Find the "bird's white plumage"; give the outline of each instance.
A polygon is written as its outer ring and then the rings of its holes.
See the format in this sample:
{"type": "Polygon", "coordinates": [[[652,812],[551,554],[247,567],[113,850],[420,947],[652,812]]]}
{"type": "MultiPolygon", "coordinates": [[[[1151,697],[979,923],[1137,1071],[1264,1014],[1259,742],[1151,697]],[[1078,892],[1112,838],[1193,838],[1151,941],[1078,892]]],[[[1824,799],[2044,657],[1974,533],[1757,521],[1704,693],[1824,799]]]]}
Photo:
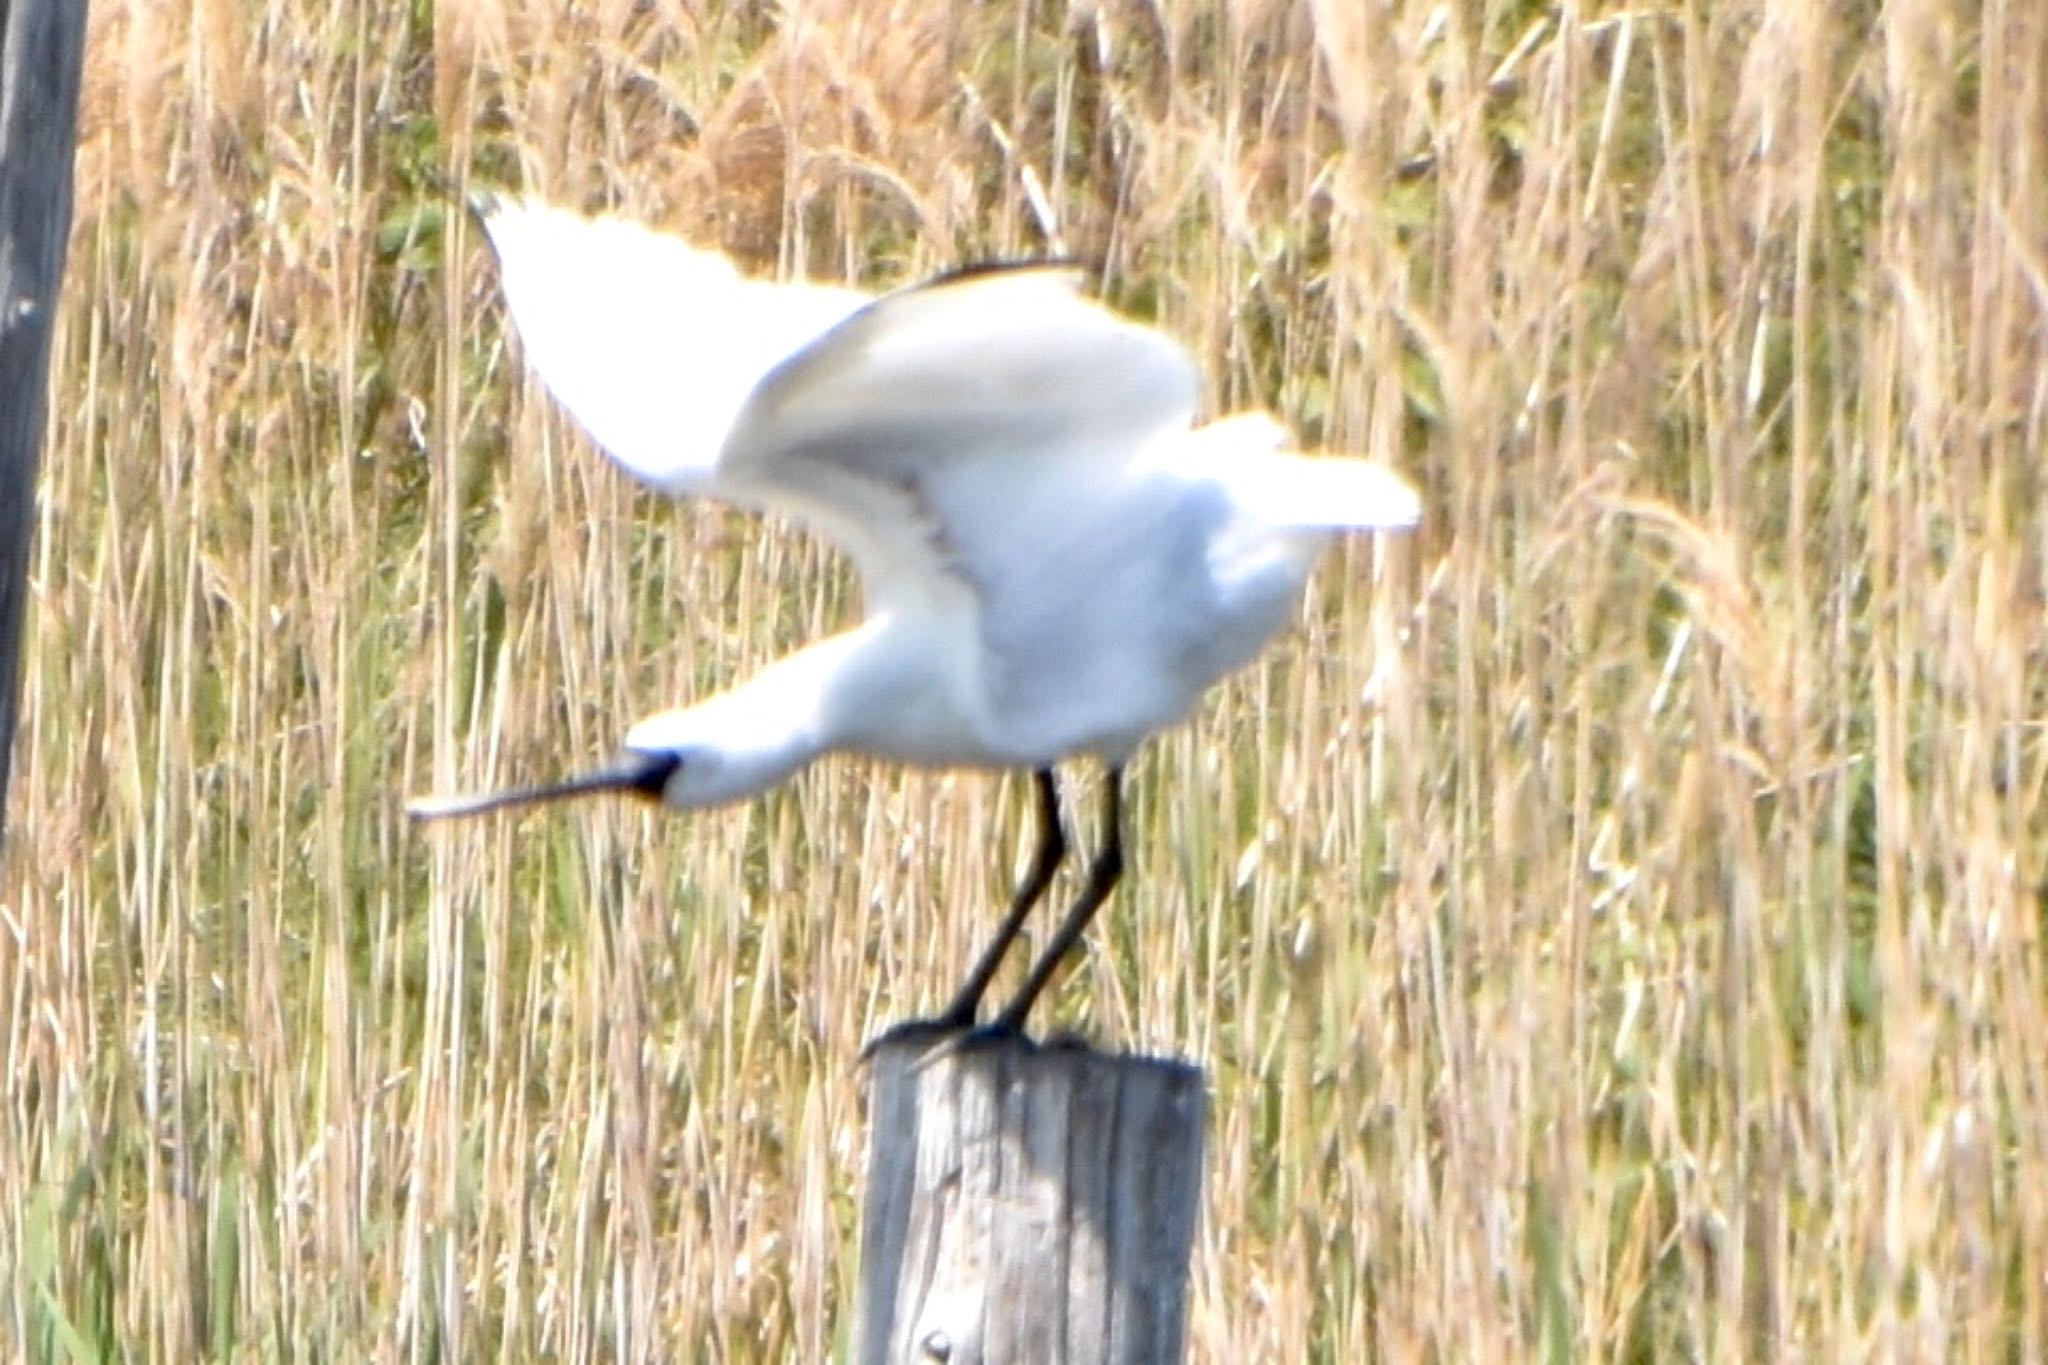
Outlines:
{"type": "Polygon", "coordinates": [[[934,1027],[971,1026],[989,982],[1064,854],[1054,763],[1085,752],[1108,761],[1104,834],[1076,898],[995,1027],[1016,1029],[1123,872],[1121,765],[1147,734],[1182,717],[1213,682],[1252,659],[1291,614],[1315,552],[1333,529],[1408,527],[1420,513],[1415,491],[1390,470],[1361,460],[1292,454],[1285,429],[1262,413],[1238,414],[1196,426],[1197,371],[1180,346],[1081,297],[1076,272],[1047,266],[955,277],[872,300],[853,291],[747,281],[722,258],[622,222],[588,219],[543,205],[496,203],[486,218],[528,358],[558,397],[622,466],[657,487],[796,514],[851,552],[867,590],[864,622],[785,657],[733,689],[634,725],[615,763],[551,785],[413,803],[419,818],[465,816],[594,791],[631,791],[686,808],[738,800],[772,787],[824,752],[849,749],[921,764],[1031,766],[1040,800],[1040,844],[1002,926],[934,1027]]]}
{"type": "Polygon", "coordinates": [[[969,590],[977,600],[964,605],[984,616],[1007,608],[994,599],[1020,578],[1041,577],[1063,528],[1114,507],[1126,489],[1129,468],[1154,440],[1188,430],[1197,397],[1197,378],[1185,353],[1157,332],[1131,324],[1076,296],[1077,273],[1048,267],[989,273],[892,294],[871,305],[767,375],[742,411],[717,466],[717,483],[765,503],[797,511],[849,550],[861,571],[871,612],[934,609],[934,598],[969,590]]]}
{"type": "Polygon", "coordinates": [[[1331,528],[1408,527],[1420,510],[1413,489],[1388,469],[1360,460],[1288,453],[1285,429],[1261,413],[1195,425],[1199,380],[1188,353],[1160,332],[1121,318],[1080,295],[1078,272],[1053,266],[974,273],[872,299],[853,291],[745,280],[725,259],[633,225],[531,204],[498,204],[487,221],[526,355],[556,395],[620,464],[655,487],[794,514],[851,552],[867,590],[868,622],[790,657],[728,694],[636,725],[627,746],[686,755],[665,793],[677,805],[735,799],[770,785],[821,752],[850,748],[914,762],[1042,766],[1084,751],[1119,762],[1148,733],[1180,718],[1208,686],[1255,655],[1292,611],[1313,554],[1331,528]]]}
{"type": "Polygon", "coordinates": [[[739,411],[763,375],[872,300],[859,291],[816,285],[765,282],[744,278],[728,258],[622,219],[591,218],[533,201],[504,201],[487,204],[484,222],[501,262],[502,286],[531,365],[600,446],[635,476],[672,495],[714,491],[713,465],[739,411]]]}

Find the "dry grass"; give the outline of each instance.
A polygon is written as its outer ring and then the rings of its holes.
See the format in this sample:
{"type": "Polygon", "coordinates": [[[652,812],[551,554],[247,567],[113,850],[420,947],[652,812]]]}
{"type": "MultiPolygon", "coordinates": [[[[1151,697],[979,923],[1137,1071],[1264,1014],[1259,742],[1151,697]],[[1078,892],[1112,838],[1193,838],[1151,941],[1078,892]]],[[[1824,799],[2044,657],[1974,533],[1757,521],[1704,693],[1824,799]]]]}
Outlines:
{"type": "Polygon", "coordinates": [[[719,686],[851,611],[847,578],[815,544],[741,518],[640,496],[561,423],[505,345],[487,254],[432,186],[472,175],[669,223],[769,267],[888,283],[958,259],[1055,247],[1102,260],[1108,293],[1194,343],[1228,401],[1273,403],[1321,441],[1389,457],[1427,483],[1429,524],[1414,541],[1333,554],[1293,639],[1138,765],[1134,876],[1051,1012],[1107,1039],[1201,1058],[1217,1090],[1192,1327],[1196,1360],[2040,1359],[2048,1344],[2048,953],[2043,934],[2043,462],[2048,417],[2048,9],[2020,0],[1546,7],[1342,1],[1077,5],[628,3],[96,0],[69,296],[62,320],[0,938],[7,1102],[0,1116],[1,1354],[32,1359],[823,1359],[844,1339],[862,1133],[856,1045],[880,1023],[941,999],[994,915],[1022,837],[1023,783],[832,762],[748,809],[685,820],[590,804],[423,839],[398,813],[410,791],[551,774],[604,752],[631,717],[719,686]]]}

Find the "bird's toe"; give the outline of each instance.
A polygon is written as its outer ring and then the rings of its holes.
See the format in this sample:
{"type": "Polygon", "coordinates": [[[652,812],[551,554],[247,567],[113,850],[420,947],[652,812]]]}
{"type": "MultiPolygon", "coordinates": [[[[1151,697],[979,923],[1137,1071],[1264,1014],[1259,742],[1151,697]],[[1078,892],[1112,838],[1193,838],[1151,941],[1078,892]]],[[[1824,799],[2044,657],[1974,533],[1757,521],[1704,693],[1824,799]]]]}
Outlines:
{"type": "Polygon", "coordinates": [[[905,1048],[922,1053],[972,1031],[972,1019],[955,1019],[945,1015],[901,1021],[885,1028],[869,1040],[861,1050],[861,1062],[871,1062],[883,1049],[905,1048]]]}

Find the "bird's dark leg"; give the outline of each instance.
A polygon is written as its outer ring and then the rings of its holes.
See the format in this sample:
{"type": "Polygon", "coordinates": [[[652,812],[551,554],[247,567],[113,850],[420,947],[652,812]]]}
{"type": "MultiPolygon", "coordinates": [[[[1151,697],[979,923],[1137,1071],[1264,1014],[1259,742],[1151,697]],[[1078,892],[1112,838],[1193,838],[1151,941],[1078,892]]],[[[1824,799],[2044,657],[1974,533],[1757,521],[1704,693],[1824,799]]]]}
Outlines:
{"type": "Polygon", "coordinates": [[[862,1056],[871,1057],[882,1044],[905,1037],[932,1037],[956,1035],[973,1027],[978,1006],[1009,947],[1015,941],[1030,910],[1041,900],[1067,850],[1054,771],[1049,768],[1034,771],[1039,827],[1038,840],[1030,867],[1016,889],[1007,914],[949,1006],[935,1016],[896,1024],[869,1041],[862,1056]]]}
{"type": "Polygon", "coordinates": [[[991,1032],[1021,1032],[1027,1013],[1121,877],[1123,870],[1121,768],[1110,768],[1106,778],[1104,843],[1089,866],[1086,884],[1032,968],[1024,986],[993,1021],[991,1032]]]}
{"type": "Polygon", "coordinates": [[[935,1025],[952,1028],[971,1027],[981,1001],[1004,956],[1020,932],[1027,915],[1044,894],[1067,850],[1061,820],[1058,792],[1053,769],[1047,768],[1034,772],[1039,838],[1031,865],[1015,891],[1008,912],[951,1003],[932,1020],[935,1025]]]}

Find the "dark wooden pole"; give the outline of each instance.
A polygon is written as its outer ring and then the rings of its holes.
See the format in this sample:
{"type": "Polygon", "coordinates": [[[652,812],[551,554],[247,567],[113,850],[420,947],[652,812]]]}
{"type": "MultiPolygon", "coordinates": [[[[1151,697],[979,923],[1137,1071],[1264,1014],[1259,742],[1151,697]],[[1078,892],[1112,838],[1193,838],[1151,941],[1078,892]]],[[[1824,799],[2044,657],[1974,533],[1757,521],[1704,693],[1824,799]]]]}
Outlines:
{"type": "Polygon", "coordinates": [[[71,220],[76,117],[86,10],[85,0],[0,0],[0,839],[5,835],[5,808],[21,668],[20,651],[41,436],[45,422],[50,339],[71,220]]]}
{"type": "Polygon", "coordinates": [[[859,1365],[1173,1365],[1183,1359],[1186,1288],[1200,1190],[1206,1095],[1202,1072],[1183,1063],[1010,1039],[932,1055],[930,1040],[885,1041],[871,1060],[871,1134],[853,1359],[859,1365]]]}

